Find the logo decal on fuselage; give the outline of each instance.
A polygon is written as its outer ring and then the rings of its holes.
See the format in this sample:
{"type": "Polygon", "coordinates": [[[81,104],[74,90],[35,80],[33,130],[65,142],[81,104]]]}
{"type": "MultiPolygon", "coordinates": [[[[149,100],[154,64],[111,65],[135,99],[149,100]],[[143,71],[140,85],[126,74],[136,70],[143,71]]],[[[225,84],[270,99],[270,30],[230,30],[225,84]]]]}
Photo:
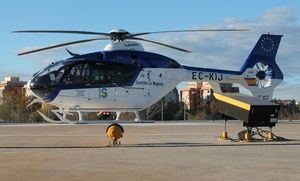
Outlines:
{"type": "Polygon", "coordinates": [[[127,47],[135,47],[140,45],[137,43],[124,43],[124,46],[127,47]]]}
{"type": "Polygon", "coordinates": [[[150,82],[144,81],[135,81],[135,84],[138,85],[148,85],[153,86],[151,85],[156,86],[164,86],[164,83],[162,82],[157,82],[153,81],[153,82],[148,81],[150,82]]]}
{"type": "Polygon", "coordinates": [[[78,90],[75,90],[75,96],[80,97],[85,97],[86,95],[86,90],[82,89],[78,90]]]}
{"type": "Polygon", "coordinates": [[[99,98],[106,98],[108,96],[107,89],[105,88],[100,88],[99,91],[99,98]]]}

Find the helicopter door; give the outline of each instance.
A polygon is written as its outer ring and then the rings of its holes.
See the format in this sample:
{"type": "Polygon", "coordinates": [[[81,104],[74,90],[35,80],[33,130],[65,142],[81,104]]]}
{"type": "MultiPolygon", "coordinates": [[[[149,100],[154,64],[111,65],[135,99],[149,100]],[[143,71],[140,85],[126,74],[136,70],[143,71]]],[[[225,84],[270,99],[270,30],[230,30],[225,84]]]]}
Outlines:
{"type": "Polygon", "coordinates": [[[166,71],[163,69],[155,69],[151,71],[149,77],[150,82],[149,87],[149,94],[150,100],[156,99],[157,96],[161,94],[164,90],[165,81],[166,71]]]}
{"type": "Polygon", "coordinates": [[[119,101],[121,102],[123,107],[130,108],[135,108],[139,109],[144,107],[145,103],[149,101],[149,93],[150,95],[149,85],[151,81],[150,75],[150,71],[145,70],[141,70],[133,85],[131,86],[124,86],[119,88],[117,93],[118,97],[122,100],[119,101]],[[121,96],[118,95],[123,95],[121,96]]]}

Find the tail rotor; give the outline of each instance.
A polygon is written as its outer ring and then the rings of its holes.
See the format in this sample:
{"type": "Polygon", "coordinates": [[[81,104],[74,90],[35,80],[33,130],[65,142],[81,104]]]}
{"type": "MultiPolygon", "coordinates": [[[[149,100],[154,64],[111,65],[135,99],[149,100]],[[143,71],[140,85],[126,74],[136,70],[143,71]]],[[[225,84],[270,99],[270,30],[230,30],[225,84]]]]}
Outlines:
{"type": "Polygon", "coordinates": [[[272,74],[273,70],[270,66],[266,65],[261,62],[257,62],[253,68],[253,69],[257,71],[256,77],[256,84],[259,88],[263,88],[270,87],[272,84],[272,74]]]}

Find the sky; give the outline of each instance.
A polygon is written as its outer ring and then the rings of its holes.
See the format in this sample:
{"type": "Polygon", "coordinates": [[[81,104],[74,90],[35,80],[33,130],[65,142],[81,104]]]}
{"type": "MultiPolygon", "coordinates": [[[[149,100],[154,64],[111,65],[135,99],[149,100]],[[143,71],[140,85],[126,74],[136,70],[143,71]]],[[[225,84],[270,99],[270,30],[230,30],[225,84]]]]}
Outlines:
{"type": "MultiPolygon", "coordinates": [[[[135,0],[112,1],[90,0],[46,0],[42,1],[30,0],[23,1],[11,0],[2,0],[0,10],[0,80],[7,76],[19,76],[23,80],[29,80],[33,74],[51,62],[61,60],[69,57],[65,49],[59,48],[30,55],[16,56],[18,52],[49,45],[93,37],[86,35],[31,34],[14,34],[10,32],[17,30],[41,29],[58,30],[80,30],[106,32],[116,28],[121,28],[131,32],[157,31],[166,30],[219,28],[250,28],[249,32],[222,32],[180,33],[148,35],[143,38],[159,41],[190,50],[194,53],[189,54],[180,52],[153,44],[143,43],[144,48],[148,51],[159,53],[177,60],[180,64],[212,68],[232,70],[239,70],[261,34],[265,33],[280,34],[284,35],[278,52],[276,61],[284,74],[284,81],[275,89],[274,96],[281,99],[293,99],[300,100],[300,20],[300,0],[254,0],[250,1],[232,0],[221,1],[211,0],[187,0],[183,1],[175,0],[153,0],[149,1],[135,0]]],[[[66,47],[76,53],[82,54],[102,50],[109,41],[102,41],[66,47]]]]}

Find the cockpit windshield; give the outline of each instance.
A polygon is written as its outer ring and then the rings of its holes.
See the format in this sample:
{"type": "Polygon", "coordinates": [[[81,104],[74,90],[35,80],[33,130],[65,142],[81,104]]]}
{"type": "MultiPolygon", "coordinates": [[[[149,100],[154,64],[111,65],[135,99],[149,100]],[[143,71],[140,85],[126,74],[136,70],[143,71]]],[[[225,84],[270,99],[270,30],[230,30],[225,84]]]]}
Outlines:
{"type": "Polygon", "coordinates": [[[63,75],[65,71],[63,61],[57,61],[59,62],[52,63],[45,68],[41,71],[36,74],[34,80],[37,85],[42,86],[53,86],[58,84],[63,75]]]}

